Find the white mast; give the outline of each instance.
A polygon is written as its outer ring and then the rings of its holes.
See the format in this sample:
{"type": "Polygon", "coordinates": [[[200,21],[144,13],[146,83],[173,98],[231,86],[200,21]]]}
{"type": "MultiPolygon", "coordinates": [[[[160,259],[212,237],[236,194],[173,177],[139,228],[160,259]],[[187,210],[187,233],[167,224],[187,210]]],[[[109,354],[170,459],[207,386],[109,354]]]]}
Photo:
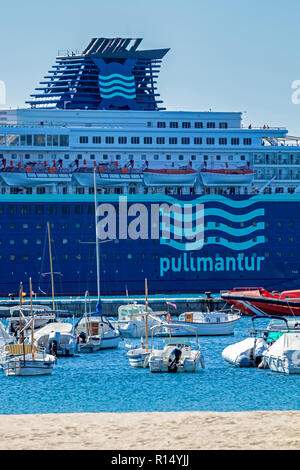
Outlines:
{"type": "Polygon", "coordinates": [[[96,169],[94,169],[94,194],[95,214],[95,234],[96,250],[96,254],[97,274],[97,288],[98,302],[100,302],[100,262],[99,245],[97,235],[97,195],[96,174],[96,169]]]}

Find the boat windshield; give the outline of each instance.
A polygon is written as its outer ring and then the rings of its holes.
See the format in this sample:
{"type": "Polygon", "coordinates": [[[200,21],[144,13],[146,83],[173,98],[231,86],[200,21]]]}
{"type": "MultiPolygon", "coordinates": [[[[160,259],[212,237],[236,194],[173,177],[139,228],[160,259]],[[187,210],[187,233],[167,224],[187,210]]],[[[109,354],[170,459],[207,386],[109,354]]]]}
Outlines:
{"type": "MultiPolygon", "coordinates": [[[[134,304],[132,305],[128,305],[119,307],[118,314],[120,322],[121,321],[144,320],[144,318],[146,314],[145,306],[143,305],[134,304]]],[[[152,309],[148,306],[147,311],[148,313],[152,313],[152,309]]]]}

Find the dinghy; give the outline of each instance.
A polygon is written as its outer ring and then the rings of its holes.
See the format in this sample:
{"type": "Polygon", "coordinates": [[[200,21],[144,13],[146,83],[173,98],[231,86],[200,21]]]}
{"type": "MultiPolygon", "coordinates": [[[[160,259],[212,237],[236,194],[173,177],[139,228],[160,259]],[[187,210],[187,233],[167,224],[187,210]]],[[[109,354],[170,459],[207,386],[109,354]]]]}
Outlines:
{"type": "Polygon", "coordinates": [[[273,371],[288,374],[300,374],[300,332],[287,332],[282,334],[280,338],[271,345],[269,349],[264,352],[262,356],[263,368],[267,368],[273,371]]]}

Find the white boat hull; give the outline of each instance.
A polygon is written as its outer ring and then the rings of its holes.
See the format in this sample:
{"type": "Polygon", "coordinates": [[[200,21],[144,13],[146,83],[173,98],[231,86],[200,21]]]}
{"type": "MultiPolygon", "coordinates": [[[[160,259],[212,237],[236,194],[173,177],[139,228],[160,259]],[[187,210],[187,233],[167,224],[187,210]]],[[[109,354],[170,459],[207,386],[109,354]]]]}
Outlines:
{"type": "Polygon", "coordinates": [[[229,186],[242,185],[246,186],[251,184],[254,178],[254,173],[242,174],[228,174],[220,173],[200,172],[203,184],[206,186],[229,186]]]}
{"type": "Polygon", "coordinates": [[[298,352],[296,361],[285,356],[277,357],[279,356],[273,356],[267,355],[263,356],[262,360],[264,367],[269,369],[275,372],[287,374],[300,374],[300,353],[298,352]]]}
{"type": "Polygon", "coordinates": [[[60,173],[54,174],[26,173],[0,172],[0,176],[6,185],[11,186],[40,186],[53,185],[59,183],[71,183],[71,175],[59,174],[60,173]]]}
{"type": "Polygon", "coordinates": [[[234,333],[234,329],[239,319],[220,323],[206,323],[186,322],[182,321],[176,322],[176,321],[171,323],[178,326],[180,328],[172,330],[172,336],[195,336],[196,332],[198,336],[216,336],[231,335],[234,333]],[[196,329],[196,331],[194,334],[192,331],[185,329],[185,325],[187,327],[192,327],[196,329]]]}
{"type": "MultiPolygon", "coordinates": [[[[150,372],[157,372],[172,373],[175,371],[170,371],[169,366],[169,360],[165,360],[164,358],[155,355],[151,355],[149,360],[149,364],[150,372]]],[[[176,373],[187,372],[195,372],[199,369],[201,357],[199,353],[198,355],[193,358],[185,358],[182,364],[177,366],[176,373]]],[[[203,364],[201,368],[204,368],[203,364]]]]}
{"type": "Polygon", "coordinates": [[[178,187],[185,186],[193,186],[196,182],[198,174],[197,173],[179,174],[155,173],[150,173],[144,172],[144,184],[147,186],[174,186],[178,187]]]}
{"type": "Polygon", "coordinates": [[[2,365],[6,376],[27,376],[48,375],[52,374],[53,369],[55,362],[55,360],[53,356],[46,355],[45,358],[39,359],[32,359],[31,354],[29,359],[26,354],[25,358],[25,362],[23,357],[18,357],[7,359],[2,365]]]}
{"type": "Polygon", "coordinates": [[[138,348],[130,350],[127,352],[127,356],[129,360],[130,366],[136,368],[144,368],[148,367],[149,364],[148,359],[150,355],[150,352],[146,352],[146,350],[141,348],[138,348]]]}
{"type": "MultiPolygon", "coordinates": [[[[128,185],[131,183],[136,183],[143,182],[143,176],[138,174],[123,173],[117,174],[101,173],[96,175],[97,185],[104,186],[123,186],[128,185]]],[[[86,187],[86,186],[91,187],[94,183],[94,177],[93,173],[86,173],[75,172],[73,175],[73,180],[75,183],[86,187]]]]}

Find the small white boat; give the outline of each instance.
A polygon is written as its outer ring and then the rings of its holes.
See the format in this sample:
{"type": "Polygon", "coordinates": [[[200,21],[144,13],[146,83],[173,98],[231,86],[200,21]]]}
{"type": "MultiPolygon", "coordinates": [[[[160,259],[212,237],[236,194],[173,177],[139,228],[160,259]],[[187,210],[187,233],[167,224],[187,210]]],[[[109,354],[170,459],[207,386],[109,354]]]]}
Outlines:
{"type": "Polygon", "coordinates": [[[281,373],[290,374],[300,374],[300,332],[286,332],[281,335],[279,339],[272,344],[262,355],[263,368],[267,368],[273,371],[281,373]]]}
{"type": "Polygon", "coordinates": [[[6,376],[27,376],[48,375],[52,374],[53,368],[56,362],[56,358],[52,355],[48,354],[41,348],[32,348],[31,344],[12,344],[4,347],[4,351],[2,353],[2,367],[6,376]]]}
{"type": "Polygon", "coordinates": [[[252,329],[249,331],[250,337],[226,347],[222,352],[222,358],[228,363],[237,367],[259,367],[262,361],[262,357],[264,353],[284,332],[288,330],[288,324],[286,319],[282,317],[277,317],[277,320],[281,320],[281,324],[274,325],[272,318],[264,315],[259,315],[251,318],[252,324],[252,329]],[[261,329],[255,328],[255,322],[260,319],[269,322],[268,327],[261,329]]]}
{"type": "MultiPolygon", "coordinates": [[[[166,372],[170,373],[185,372],[196,372],[201,364],[202,369],[204,369],[204,359],[201,353],[198,341],[197,331],[193,328],[189,327],[190,330],[194,330],[194,336],[196,336],[196,341],[193,343],[184,339],[169,338],[165,343],[163,349],[152,349],[149,358],[149,367],[151,372],[166,372]]],[[[153,335],[163,326],[159,325],[152,328],[152,346],[153,344],[153,335]]],[[[176,324],[169,324],[168,327],[170,334],[178,327],[176,324]]]]}
{"type": "Polygon", "coordinates": [[[131,367],[142,368],[147,368],[149,364],[149,359],[150,353],[149,349],[148,352],[145,347],[137,347],[135,348],[129,349],[126,354],[129,360],[131,367]]]}
{"type": "Polygon", "coordinates": [[[79,337],[79,348],[80,352],[85,353],[96,352],[103,349],[114,349],[118,347],[121,336],[118,330],[117,331],[107,318],[97,313],[93,313],[86,316],[83,316],[76,325],[75,330],[79,337]]]}
{"type": "Polygon", "coordinates": [[[58,357],[61,356],[73,356],[77,354],[78,350],[78,340],[75,334],[73,325],[71,323],[61,322],[52,322],[39,329],[38,331],[34,333],[34,339],[36,345],[45,348],[46,352],[58,357]]]}
{"type": "Polygon", "coordinates": [[[118,320],[112,322],[119,331],[124,338],[138,338],[145,335],[146,321],[146,314],[147,316],[147,333],[150,334],[151,329],[153,326],[158,324],[158,322],[153,316],[153,311],[148,305],[146,313],[146,306],[142,304],[133,303],[126,305],[118,307],[118,320]]]}
{"type": "Polygon", "coordinates": [[[225,311],[216,311],[208,313],[202,312],[187,312],[180,315],[177,321],[172,321],[172,323],[178,325],[180,328],[176,331],[174,331],[173,336],[180,336],[182,335],[189,336],[193,335],[192,330],[187,330],[186,327],[191,327],[195,328],[199,336],[213,336],[230,335],[234,333],[234,329],[237,323],[241,318],[239,314],[225,311]]]}

